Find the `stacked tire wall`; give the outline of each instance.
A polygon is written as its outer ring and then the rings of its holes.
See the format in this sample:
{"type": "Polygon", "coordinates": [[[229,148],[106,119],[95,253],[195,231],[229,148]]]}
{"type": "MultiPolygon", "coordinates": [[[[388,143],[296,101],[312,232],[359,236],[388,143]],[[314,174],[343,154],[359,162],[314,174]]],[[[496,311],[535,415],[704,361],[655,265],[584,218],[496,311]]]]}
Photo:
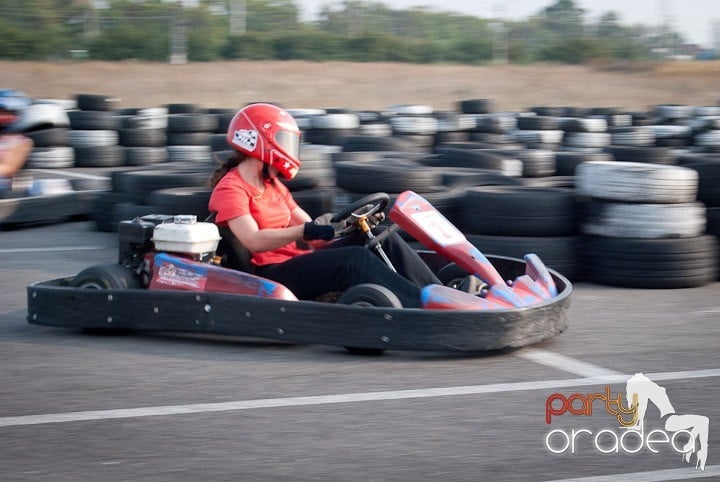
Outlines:
{"type": "MultiPolygon", "coordinates": [[[[717,238],[720,234],[720,106],[657,105],[643,112],[629,112],[618,108],[532,107],[522,112],[496,112],[491,99],[460,100],[455,110],[435,111],[431,106],[397,104],[380,111],[358,111],[347,108],[319,109],[289,109],[303,131],[300,175],[287,184],[300,205],[313,216],[336,210],[371,192],[384,191],[393,197],[409,189],[424,196],[465,233],[481,251],[520,258],[531,251],[570,279],[649,288],[696,286],[717,278],[717,238]],[[632,169],[645,169],[644,174],[633,174],[632,169]],[[601,184],[610,178],[612,186],[601,184]]],[[[224,137],[236,109],[206,109],[194,104],[173,104],[152,108],[117,109],[116,98],[81,94],[67,104],[68,124],[46,125],[27,134],[36,142],[34,164],[46,168],[97,167],[99,173],[110,176],[112,188],[97,195],[92,215],[100,230],[114,231],[119,220],[151,213],[207,215],[208,177],[231,151],[224,137]],[[40,149],[70,148],[73,157],[47,162],[40,149]]]]}

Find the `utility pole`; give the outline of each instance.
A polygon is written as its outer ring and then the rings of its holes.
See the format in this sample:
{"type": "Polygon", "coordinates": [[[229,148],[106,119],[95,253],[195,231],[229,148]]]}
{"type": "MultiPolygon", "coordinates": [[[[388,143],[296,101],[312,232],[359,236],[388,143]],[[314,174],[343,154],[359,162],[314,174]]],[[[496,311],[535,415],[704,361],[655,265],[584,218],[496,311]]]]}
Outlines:
{"type": "Polygon", "coordinates": [[[246,32],[246,24],[247,20],[246,1],[244,0],[229,0],[229,22],[230,36],[244,35],[246,32]]]}
{"type": "Polygon", "coordinates": [[[85,38],[90,39],[97,38],[99,35],[99,21],[98,17],[97,8],[94,2],[90,2],[86,11],[84,21],[84,29],[83,34],[85,38]]]}
{"type": "Polygon", "coordinates": [[[170,18],[169,39],[169,64],[187,64],[187,26],[184,19],[182,3],[178,2],[172,10],[172,14],[170,18]]]}
{"type": "Polygon", "coordinates": [[[662,36],[664,45],[662,46],[666,49],[668,57],[673,58],[675,54],[675,45],[673,28],[674,20],[672,12],[671,0],[660,0],[660,10],[662,13],[662,36]]]}
{"type": "Polygon", "coordinates": [[[492,48],[493,63],[498,64],[507,64],[509,60],[508,30],[507,27],[505,17],[506,8],[504,3],[497,3],[493,5],[493,20],[491,23],[491,27],[493,31],[493,40],[492,48]]]}

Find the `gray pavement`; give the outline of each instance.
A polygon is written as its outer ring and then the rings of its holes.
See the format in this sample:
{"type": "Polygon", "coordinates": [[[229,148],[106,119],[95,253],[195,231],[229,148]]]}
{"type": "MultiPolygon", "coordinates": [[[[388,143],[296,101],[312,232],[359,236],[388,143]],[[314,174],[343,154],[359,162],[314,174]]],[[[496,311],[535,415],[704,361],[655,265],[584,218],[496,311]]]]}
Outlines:
{"type": "MultiPolygon", "coordinates": [[[[568,332],[527,349],[471,356],[410,352],[389,352],[381,357],[355,357],[336,347],[295,345],[254,339],[169,334],[89,335],[77,331],[29,325],[25,320],[25,286],[31,282],[74,274],[86,266],[116,259],[115,234],[94,232],[91,223],[81,222],[0,232],[0,480],[104,481],[227,480],[466,480],[537,481],[608,476],[605,480],[680,480],[705,475],[697,480],[720,480],[720,403],[720,284],[684,290],[630,290],[579,283],[575,288],[568,332]],[[658,377],[677,413],[704,415],[710,418],[709,454],[705,472],[700,472],[667,445],[654,452],[600,454],[588,436],[580,438],[576,453],[552,454],[544,442],[551,429],[622,432],[616,420],[596,404],[593,416],[558,415],[550,426],[545,423],[546,399],[552,394],[597,393],[609,383],[613,394],[625,392],[624,380],[636,371],[658,377]],[[607,377],[589,380],[588,365],[607,377]],[[71,412],[81,412],[72,420],[63,419],[71,412]],[[325,401],[303,397],[333,396],[325,401]]],[[[651,405],[646,416],[646,432],[664,427],[659,411],[651,405]]]]}

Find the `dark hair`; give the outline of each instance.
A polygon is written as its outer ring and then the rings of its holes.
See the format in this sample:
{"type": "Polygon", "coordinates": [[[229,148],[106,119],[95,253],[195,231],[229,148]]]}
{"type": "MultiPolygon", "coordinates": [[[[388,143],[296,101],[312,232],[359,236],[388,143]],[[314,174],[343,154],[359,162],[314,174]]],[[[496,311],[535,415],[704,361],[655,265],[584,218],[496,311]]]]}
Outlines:
{"type": "Polygon", "coordinates": [[[229,171],[237,166],[242,162],[247,159],[247,156],[237,151],[232,151],[217,169],[214,171],[209,180],[209,185],[212,190],[218,183],[229,171]]]}

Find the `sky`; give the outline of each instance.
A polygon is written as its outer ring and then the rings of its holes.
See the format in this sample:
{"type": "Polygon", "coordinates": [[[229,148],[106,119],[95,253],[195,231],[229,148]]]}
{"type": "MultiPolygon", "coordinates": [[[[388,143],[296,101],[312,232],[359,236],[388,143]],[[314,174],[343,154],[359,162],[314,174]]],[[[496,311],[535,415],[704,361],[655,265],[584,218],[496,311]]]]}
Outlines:
{"type": "MultiPolygon", "coordinates": [[[[697,43],[705,47],[713,47],[712,22],[717,22],[720,29],[720,0],[575,0],[576,5],[586,10],[586,20],[597,20],[602,13],[613,11],[619,14],[621,24],[626,25],[642,24],[650,26],[660,25],[668,18],[674,30],[682,34],[689,43],[697,43]]],[[[421,6],[441,11],[449,11],[485,17],[503,17],[514,20],[526,18],[556,2],[553,0],[375,0],[368,0],[377,3],[383,3],[393,9],[405,9],[421,6]]],[[[342,0],[294,0],[301,10],[301,19],[310,20],[315,18],[323,5],[338,5],[342,0]]]]}

